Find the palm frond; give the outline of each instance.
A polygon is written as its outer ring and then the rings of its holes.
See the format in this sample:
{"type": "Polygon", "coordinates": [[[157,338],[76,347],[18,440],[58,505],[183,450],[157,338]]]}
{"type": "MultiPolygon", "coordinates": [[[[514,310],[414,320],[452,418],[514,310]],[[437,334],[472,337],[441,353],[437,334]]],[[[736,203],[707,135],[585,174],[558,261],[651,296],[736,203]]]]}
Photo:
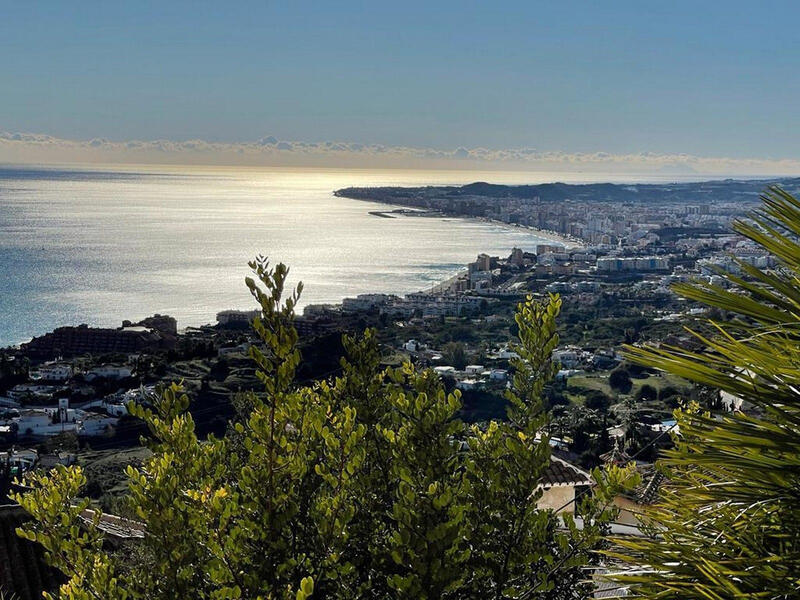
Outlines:
{"type": "Polygon", "coordinates": [[[738,260],[741,274],[721,273],[729,287],[697,282],[675,286],[677,294],[733,314],[731,323],[711,323],[713,335],[689,331],[704,346],[701,352],[673,346],[627,347],[628,359],[728,393],[753,406],[752,415],[739,412],[721,415],[702,414],[695,406],[676,412],[680,433],[674,449],[666,453],[660,463],[670,478],[657,503],[644,511],[643,527],[652,537],[618,539],[610,556],[629,565],[632,570],[612,577],[644,597],[666,599],[795,598],[800,587],[800,243],[800,201],[779,188],[771,188],[762,196],[763,206],[748,220],[735,222],[734,229],[776,257],[778,268],[763,270],[738,260]]]}

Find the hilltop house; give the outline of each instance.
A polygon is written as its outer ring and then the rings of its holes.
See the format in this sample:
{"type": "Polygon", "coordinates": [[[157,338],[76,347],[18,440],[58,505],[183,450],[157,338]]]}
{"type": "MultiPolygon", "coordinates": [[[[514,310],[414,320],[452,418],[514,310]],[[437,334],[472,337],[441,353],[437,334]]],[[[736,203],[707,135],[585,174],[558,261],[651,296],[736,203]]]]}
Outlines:
{"type": "Polygon", "coordinates": [[[539,487],[544,491],[538,501],[537,508],[552,509],[559,513],[575,514],[577,496],[594,483],[589,473],[555,455],[551,455],[550,464],[543,474],[539,487]]]}

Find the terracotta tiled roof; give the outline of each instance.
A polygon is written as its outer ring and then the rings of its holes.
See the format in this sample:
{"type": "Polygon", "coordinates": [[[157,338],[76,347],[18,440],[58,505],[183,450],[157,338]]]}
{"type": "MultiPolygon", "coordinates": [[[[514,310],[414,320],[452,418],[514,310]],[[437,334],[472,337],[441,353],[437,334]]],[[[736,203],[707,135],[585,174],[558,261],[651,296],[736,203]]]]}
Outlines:
{"type": "Polygon", "coordinates": [[[550,464],[542,475],[541,486],[545,488],[562,485],[590,485],[592,482],[591,476],[586,472],[562,459],[555,456],[551,456],[550,464]]]}
{"type": "Polygon", "coordinates": [[[623,466],[629,463],[632,459],[624,450],[620,450],[617,445],[612,450],[599,456],[600,460],[607,464],[613,464],[619,466],[623,466]]]}

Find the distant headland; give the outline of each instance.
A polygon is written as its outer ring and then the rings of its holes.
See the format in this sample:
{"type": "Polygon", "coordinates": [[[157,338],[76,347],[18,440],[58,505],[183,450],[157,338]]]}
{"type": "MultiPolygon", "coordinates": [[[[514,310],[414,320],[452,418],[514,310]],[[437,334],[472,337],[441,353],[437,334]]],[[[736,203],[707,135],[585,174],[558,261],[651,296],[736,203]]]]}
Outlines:
{"type": "Polygon", "coordinates": [[[335,196],[414,209],[422,214],[480,218],[509,225],[528,227],[559,236],[579,244],[615,244],[632,232],[659,229],[659,235],[669,234],[670,227],[685,228],[688,224],[699,234],[727,230],[734,219],[742,216],[758,202],[760,194],[770,186],[779,186],[792,193],[800,193],[800,178],[730,179],[696,182],[627,184],[599,183],[580,184],[552,183],[524,185],[507,185],[478,182],[460,186],[388,187],[351,187],[335,190],[335,196]]]}

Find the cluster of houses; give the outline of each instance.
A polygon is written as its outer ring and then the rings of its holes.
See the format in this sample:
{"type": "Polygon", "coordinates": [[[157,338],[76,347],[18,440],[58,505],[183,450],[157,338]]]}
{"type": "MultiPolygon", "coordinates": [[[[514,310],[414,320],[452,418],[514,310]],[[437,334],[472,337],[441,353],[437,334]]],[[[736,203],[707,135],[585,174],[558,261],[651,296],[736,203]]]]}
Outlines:
{"type": "Polygon", "coordinates": [[[29,471],[36,469],[49,469],[59,464],[67,466],[75,463],[76,459],[75,454],[67,452],[47,453],[42,453],[32,448],[12,448],[5,451],[0,451],[0,474],[12,480],[29,471]]]}
{"type": "Polygon", "coordinates": [[[488,385],[507,385],[508,371],[502,368],[493,368],[477,364],[467,365],[461,370],[449,365],[435,365],[443,361],[442,353],[430,348],[411,338],[403,346],[403,350],[416,357],[423,359],[426,363],[434,365],[433,369],[439,376],[453,379],[457,388],[463,390],[473,390],[482,388],[488,385]]]}
{"type": "Polygon", "coordinates": [[[612,368],[621,362],[623,357],[618,350],[608,349],[587,350],[576,346],[569,345],[560,347],[553,351],[552,358],[561,368],[557,375],[558,378],[565,378],[587,370],[606,370],[612,368]]]}
{"type": "MultiPolygon", "coordinates": [[[[402,349],[417,358],[421,358],[428,364],[433,365],[433,369],[439,376],[455,379],[457,389],[466,390],[480,389],[488,385],[507,384],[509,377],[508,369],[478,364],[466,365],[461,371],[450,365],[441,364],[443,360],[442,352],[427,347],[413,338],[403,344],[402,349]]],[[[576,346],[562,346],[553,351],[552,358],[561,367],[557,374],[557,379],[564,379],[587,370],[614,368],[623,358],[617,351],[605,350],[588,351],[576,346]]],[[[508,346],[504,345],[495,349],[487,354],[486,359],[503,364],[520,356],[508,346]]]]}
{"type": "Polygon", "coordinates": [[[342,312],[347,313],[369,312],[376,311],[394,318],[408,318],[418,315],[423,317],[458,316],[473,315],[480,311],[481,307],[485,300],[479,297],[452,294],[418,292],[408,294],[403,298],[388,294],[362,294],[352,298],[344,298],[341,307],[342,312]]]}
{"type": "Polygon", "coordinates": [[[133,374],[133,367],[125,364],[105,364],[79,371],[72,362],[55,361],[40,365],[30,371],[29,381],[17,384],[6,391],[4,396],[0,396],[0,438],[10,441],[29,439],[35,440],[65,433],[72,433],[82,437],[112,436],[119,419],[127,414],[127,405],[153,390],[147,388],[121,389],[98,399],[95,385],[102,381],[106,385],[124,384],[133,374]]]}
{"type": "Polygon", "coordinates": [[[457,388],[465,391],[479,389],[489,384],[506,383],[508,378],[508,373],[506,369],[494,368],[490,369],[480,365],[468,365],[462,370],[457,370],[451,366],[439,366],[432,368],[436,373],[443,377],[451,377],[455,379],[457,388]]]}
{"type": "MultiPolygon", "coordinates": [[[[468,365],[461,371],[453,366],[439,364],[443,359],[441,352],[428,348],[412,338],[403,345],[403,350],[413,355],[424,359],[433,366],[433,370],[440,376],[455,379],[457,388],[464,390],[479,389],[487,385],[508,382],[509,374],[507,369],[476,364],[468,365]]],[[[618,352],[607,350],[588,351],[576,346],[562,346],[553,351],[552,358],[561,366],[556,378],[563,379],[590,369],[609,369],[617,365],[623,359],[618,352]]],[[[520,356],[506,345],[495,349],[487,355],[488,360],[504,363],[520,356]]]]}
{"type": "Polygon", "coordinates": [[[85,437],[92,437],[110,435],[119,418],[99,413],[91,412],[87,410],[69,407],[69,399],[61,398],[56,406],[37,407],[9,406],[4,409],[0,418],[0,433],[9,438],[42,438],[67,433],[73,433],[85,437]]]}

